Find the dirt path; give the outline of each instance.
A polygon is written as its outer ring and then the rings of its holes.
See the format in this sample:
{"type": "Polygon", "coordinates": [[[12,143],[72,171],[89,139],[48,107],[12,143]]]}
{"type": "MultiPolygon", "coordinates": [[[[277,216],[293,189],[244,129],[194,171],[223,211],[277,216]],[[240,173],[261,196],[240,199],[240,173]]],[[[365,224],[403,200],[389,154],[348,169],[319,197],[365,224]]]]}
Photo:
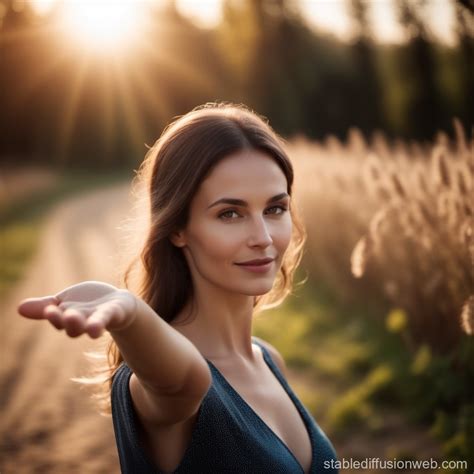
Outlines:
{"type": "Polygon", "coordinates": [[[88,363],[82,352],[99,348],[98,342],[85,337],[70,339],[47,323],[27,320],[16,313],[17,302],[26,297],[52,294],[69,285],[84,280],[99,280],[118,285],[117,262],[120,233],[117,227],[129,211],[128,184],[111,187],[69,200],[59,205],[49,217],[44,227],[40,248],[25,278],[11,293],[8,300],[0,303],[1,332],[0,401],[1,414],[0,427],[0,470],[1,474],[40,473],[119,473],[119,469],[111,419],[99,415],[96,406],[86,391],[81,389],[69,378],[84,374],[88,363]]]}

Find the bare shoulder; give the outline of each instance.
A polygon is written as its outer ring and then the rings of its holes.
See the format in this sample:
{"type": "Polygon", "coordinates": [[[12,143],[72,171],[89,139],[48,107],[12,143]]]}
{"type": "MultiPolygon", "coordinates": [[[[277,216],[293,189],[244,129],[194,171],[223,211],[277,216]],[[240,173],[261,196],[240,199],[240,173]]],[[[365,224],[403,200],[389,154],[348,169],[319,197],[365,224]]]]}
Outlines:
{"type": "Polygon", "coordinates": [[[253,337],[267,349],[271,356],[273,361],[277,364],[280,370],[286,378],[288,374],[287,373],[287,369],[286,364],[283,358],[277,349],[272,345],[268,342],[258,337],[254,336],[253,337]]]}

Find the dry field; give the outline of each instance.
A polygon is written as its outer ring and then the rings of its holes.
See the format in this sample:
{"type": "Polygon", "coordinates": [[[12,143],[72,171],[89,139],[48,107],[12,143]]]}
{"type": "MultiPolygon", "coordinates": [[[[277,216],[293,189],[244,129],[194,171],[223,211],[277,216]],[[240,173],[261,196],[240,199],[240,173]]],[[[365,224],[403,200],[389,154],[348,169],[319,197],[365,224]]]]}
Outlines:
{"type": "Polygon", "coordinates": [[[357,130],[352,130],[347,144],[330,137],[324,144],[311,143],[299,138],[289,145],[290,152],[295,160],[297,176],[297,196],[308,231],[307,257],[315,280],[323,280],[338,292],[341,298],[369,298],[387,300],[405,314],[406,341],[412,350],[424,343],[437,353],[449,353],[465,336],[474,334],[474,143],[468,142],[459,123],[455,122],[456,140],[452,141],[440,132],[433,144],[389,142],[379,134],[369,145],[357,130]]]}

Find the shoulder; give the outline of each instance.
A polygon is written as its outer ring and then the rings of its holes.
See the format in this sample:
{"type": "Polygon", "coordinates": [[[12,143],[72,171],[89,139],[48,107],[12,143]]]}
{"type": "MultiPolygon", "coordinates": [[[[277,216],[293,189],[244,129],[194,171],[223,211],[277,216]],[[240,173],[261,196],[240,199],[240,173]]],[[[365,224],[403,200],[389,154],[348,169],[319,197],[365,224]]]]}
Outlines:
{"type": "Polygon", "coordinates": [[[286,364],[283,358],[279,352],[274,346],[260,338],[255,336],[252,337],[259,342],[261,344],[267,349],[271,356],[273,361],[276,363],[280,370],[287,379],[287,369],[286,364]]]}

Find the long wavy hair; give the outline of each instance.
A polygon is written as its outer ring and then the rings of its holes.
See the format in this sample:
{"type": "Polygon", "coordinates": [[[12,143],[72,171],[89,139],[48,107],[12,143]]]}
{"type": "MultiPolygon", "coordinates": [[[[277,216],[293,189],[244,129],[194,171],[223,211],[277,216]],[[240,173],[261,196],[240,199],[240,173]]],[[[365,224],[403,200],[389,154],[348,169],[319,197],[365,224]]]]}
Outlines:
{"type": "MultiPolygon", "coordinates": [[[[173,245],[169,238],[174,231],[184,228],[188,220],[190,205],[201,183],[221,160],[238,151],[249,149],[263,152],[274,159],[286,177],[288,193],[291,197],[294,177],[293,167],[284,147],[284,141],[272,129],[265,118],[256,114],[245,106],[222,102],[205,104],[178,118],[167,126],[161,136],[149,150],[137,173],[133,183],[138,205],[142,212],[145,206],[144,238],[139,252],[126,267],[123,276],[124,285],[141,298],[164,320],[170,324],[187,302],[193,303],[193,288],[190,271],[181,249],[173,245]],[[131,284],[134,275],[135,285],[131,284]]],[[[292,236],[271,290],[267,294],[254,297],[254,312],[278,306],[292,290],[294,273],[301,259],[306,236],[302,222],[292,204],[290,211],[293,225],[292,236]]],[[[101,375],[91,378],[73,379],[83,383],[105,383],[105,389],[94,396],[101,401],[102,413],[110,413],[110,391],[112,378],[123,359],[113,339],[109,335],[106,350],[106,368],[102,367],[101,375]]]]}

